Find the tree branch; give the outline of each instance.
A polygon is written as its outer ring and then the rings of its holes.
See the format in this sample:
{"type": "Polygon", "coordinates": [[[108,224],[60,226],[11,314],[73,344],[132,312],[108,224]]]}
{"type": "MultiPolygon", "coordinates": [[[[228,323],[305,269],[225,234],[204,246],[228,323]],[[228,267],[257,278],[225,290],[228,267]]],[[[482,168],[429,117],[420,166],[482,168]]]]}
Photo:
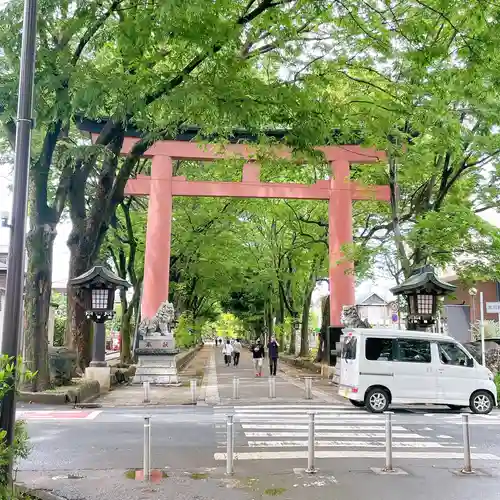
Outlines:
{"type": "Polygon", "coordinates": [[[116,11],[118,6],[124,1],[122,0],[114,0],[108,10],[89,27],[79,41],[76,48],[74,53],[71,59],[71,65],[75,66],[77,63],[82,53],[87,45],[100,28],[104,25],[108,18],[116,11]]]}

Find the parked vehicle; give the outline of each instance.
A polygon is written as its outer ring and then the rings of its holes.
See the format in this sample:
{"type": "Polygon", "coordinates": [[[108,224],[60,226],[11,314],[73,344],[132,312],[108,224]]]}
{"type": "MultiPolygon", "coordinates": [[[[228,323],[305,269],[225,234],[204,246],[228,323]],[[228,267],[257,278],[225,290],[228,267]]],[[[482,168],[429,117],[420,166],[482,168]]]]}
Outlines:
{"type": "Polygon", "coordinates": [[[365,407],[372,412],[378,413],[386,411],[390,404],[435,404],[446,405],[453,409],[469,407],[474,413],[487,414],[496,406],[496,389],[491,371],[477,362],[463,346],[451,337],[440,334],[382,329],[345,329],[341,356],[339,394],[350,400],[354,406],[365,407]]]}

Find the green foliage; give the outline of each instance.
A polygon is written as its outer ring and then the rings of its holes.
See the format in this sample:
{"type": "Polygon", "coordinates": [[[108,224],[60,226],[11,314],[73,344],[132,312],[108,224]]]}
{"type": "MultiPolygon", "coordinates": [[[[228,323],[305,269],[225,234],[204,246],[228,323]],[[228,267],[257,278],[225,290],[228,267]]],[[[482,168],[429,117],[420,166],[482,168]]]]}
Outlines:
{"type": "Polygon", "coordinates": [[[54,346],[63,346],[65,339],[65,333],[67,321],[65,318],[54,317],[54,338],[53,340],[54,346]]]}
{"type": "Polygon", "coordinates": [[[54,342],[53,340],[55,346],[60,346],[64,345],[66,327],[67,325],[67,300],[65,296],[60,293],[53,291],[51,295],[51,305],[54,309],[54,342]]]}
{"type": "Polygon", "coordinates": [[[500,373],[496,373],[495,376],[494,380],[497,390],[497,401],[500,401],[500,373]]]}
{"type": "Polygon", "coordinates": [[[236,316],[230,313],[222,313],[219,317],[216,322],[212,323],[212,327],[217,337],[226,339],[231,338],[245,338],[247,337],[244,325],[236,316]]]}
{"type": "MultiPolygon", "coordinates": [[[[14,441],[11,447],[6,447],[4,441],[6,434],[5,430],[0,430],[0,467],[5,465],[12,461],[15,465],[18,460],[27,458],[30,452],[30,447],[28,441],[28,436],[24,421],[16,421],[14,431],[14,441]]],[[[12,359],[5,355],[0,357],[0,402],[13,388],[13,378],[15,373],[17,381],[16,387],[23,381],[31,380],[36,374],[24,370],[21,358],[18,359],[15,367],[12,359]]],[[[0,475],[0,500],[10,500],[15,498],[9,479],[0,475]]]]}
{"type": "Polygon", "coordinates": [[[178,323],[175,329],[174,334],[177,347],[182,348],[189,348],[197,344],[197,340],[198,334],[201,329],[199,324],[193,319],[193,314],[189,311],[184,311],[178,319],[178,323]]]}

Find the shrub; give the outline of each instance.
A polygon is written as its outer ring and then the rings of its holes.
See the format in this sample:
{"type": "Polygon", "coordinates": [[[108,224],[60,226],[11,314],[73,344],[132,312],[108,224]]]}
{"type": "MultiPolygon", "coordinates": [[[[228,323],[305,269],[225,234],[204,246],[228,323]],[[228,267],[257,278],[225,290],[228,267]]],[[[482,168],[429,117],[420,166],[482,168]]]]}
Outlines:
{"type": "MultiPolygon", "coordinates": [[[[25,459],[29,455],[30,449],[25,423],[21,421],[16,421],[14,429],[14,441],[12,447],[7,447],[4,441],[6,434],[6,430],[0,430],[0,467],[7,465],[12,460],[15,467],[20,459],[25,459]]],[[[14,365],[11,358],[3,354],[0,358],[0,403],[9,392],[14,389],[12,383],[14,374],[14,365]]],[[[0,500],[13,500],[23,497],[18,497],[13,489],[11,479],[0,473],[0,500]]],[[[35,374],[23,369],[23,364],[19,357],[17,364],[16,376],[17,378],[16,385],[19,386],[20,382],[32,379],[35,374]]]]}
{"type": "Polygon", "coordinates": [[[497,403],[498,401],[500,406],[500,373],[498,373],[495,375],[495,379],[494,379],[497,390],[497,403]]]}
{"type": "MultiPolygon", "coordinates": [[[[488,320],[484,320],[484,337],[487,341],[489,339],[500,338],[500,324],[497,322],[488,320]]],[[[478,321],[471,326],[471,330],[472,336],[474,340],[480,340],[480,321],[478,321]]]]}

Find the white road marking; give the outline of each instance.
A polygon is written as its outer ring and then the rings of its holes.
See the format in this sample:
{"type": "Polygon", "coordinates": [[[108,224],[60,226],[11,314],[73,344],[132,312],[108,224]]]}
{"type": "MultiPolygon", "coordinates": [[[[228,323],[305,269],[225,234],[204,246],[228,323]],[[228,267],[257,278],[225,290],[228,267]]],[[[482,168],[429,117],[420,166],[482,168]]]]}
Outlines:
{"type": "Polygon", "coordinates": [[[94,420],[98,415],[102,413],[102,410],[97,410],[92,412],[84,419],[87,420],[94,420]]]}
{"type": "MultiPolygon", "coordinates": [[[[241,410],[235,407],[235,413],[240,415],[247,414],[256,415],[260,414],[275,415],[282,415],[293,414],[295,415],[299,413],[299,409],[272,409],[274,410],[258,409],[253,410],[247,409],[241,410]]],[[[367,411],[353,410],[348,410],[330,409],[316,408],[318,409],[308,407],[303,410],[304,414],[305,413],[312,411],[316,413],[316,415],[328,414],[341,415],[362,415],[366,416],[370,415],[367,411]]]]}
{"type": "MultiPolygon", "coordinates": [[[[306,459],[308,456],[308,450],[300,451],[246,452],[234,454],[234,460],[266,460],[289,459],[306,459]]],[[[326,458],[374,458],[381,459],[385,458],[385,451],[365,451],[338,450],[334,451],[316,451],[315,457],[319,459],[326,458]]],[[[400,459],[438,459],[463,460],[463,453],[445,452],[396,452],[393,452],[393,458],[400,459]]],[[[474,460],[481,460],[500,461],[500,457],[492,454],[473,453],[471,457],[474,460]]],[[[214,453],[214,459],[218,461],[226,460],[226,453],[214,453]]]]}
{"type": "MultiPolygon", "coordinates": [[[[318,440],[314,442],[316,447],[346,447],[369,448],[377,448],[385,447],[385,441],[375,441],[371,442],[367,441],[324,441],[318,440]]],[[[305,440],[303,441],[248,441],[248,446],[257,448],[274,447],[302,447],[306,448],[309,443],[305,440]]],[[[409,442],[403,442],[393,441],[393,448],[461,448],[461,445],[454,446],[448,445],[442,445],[436,442],[423,442],[419,441],[409,442]]]]}
{"type": "MultiPolygon", "coordinates": [[[[255,424],[262,423],[266,421],[272,422],[276,424],[281,422],[284,424],[290,424],[296,422],[299,424],[307,424],[309,420],[307,415],[304,417],[298,416],[295,418],[282,419],[274,418],[271,416],[265,419],[259,418],[247,418],[243,419],[235,418],[234,421],[237,422],[253,423],[255,424]]],[[[372,424],[384,421],[376,421],[369,419],[359,419],[329,418],[321,418],[319,419],[315,419],[316,424],[341,424],[345,423],[346,425],[353,424],[372,424]]]]}
{"type": "MultiPolygon", "coordinates": [[[[339,430],[346,431],[365,430],[369,431],[376,430],[385,430],[385,426],[369,425],[315,425],[315,429],[320,430],[339,430]]],[[[299,425],[291,424],[248,424],[242,423],[241,426],[244,429],[272,429],[295,430],[308,430],[308,424],[299,425]]],[[[396,425],[392,427],[392,431],[406,431],[405,427],[396,425]]]]}
{"type": "MultiPolygon", "coordinates": [[[[348,433],[343,433],[315,432],[315,436],[318,438],[357,438],[362,439],[381,438],[385,438],[385,433],[381,432],[375,433],[366,433],[362,432],[348,433]]],[[[249,438],[261,438],[272,437],[279,438],[286,437],[299,438],[301,437],[308,438],[308,432],[245,432],[245,436],[249,438]]],[[[429,437],[413,433],[393,433],[391,437],[401,439],[429,439],[429,437]]]]}
{"type": "MultiPolygon", "coordinates": [[[[252,410],[259,409],[270,409],[270,410],[282,408],[283,409],[301,409],[305,410],[322,409],[348,409],[352,408],[354,412],[357,411],[353,407],[346,405],[304,405],[306,404],[298,405],[290,405],[286,404],[282,405],[268,404],[257,406],[246,405],[228,406],[230,405],[222,406],[218,406],[217,409],[225,409],[244,410],[248,409],[252,410]]],[[[365,410],[364,413],[368,413],[365,410]]]]}
{"type": "MultiPolygon", "coordinates": [[[[384,458],[385,436],[385,416],[346,406],[330,405],[261,405],[228,408],[224,411],[233,413],[237,428],[243,431],[239,436],[239,442],[235,449],[235,457],[244,460],[275,459],[298,459],[307,457],[309,412],[315,411],[315,445],[318,449],[315,455],[319,458],[384,458]]],[[[427,414],[420,413],[411,415],[397,414],[397,425],[393,425],[393,456],[402,458],[443,459],[463,459],[462,445],[450,435],[435,435],[436,429],[427,425],[422,428],[408,427],[422,422],[422,417],[435,417],[433,424],[442,425],[445,414],[427,414]],[[422,435],[419,431],[430,431],[422,435]]],[[[473,457],[479,460],[500,460],[496,455],[473,453],[473,457]]],[[[471,422],[486,425],[500,422],[494,419],[478,419],[470,418],[471,422]]],[[[222,437],[218,442],[216,451],[224,451],[225,441],[222,437]]],[[[216,453],[214,457],[221,457],[225,457],[224,453],[216,453]]],[[[453,418],[449,420],[457,424],[462,423],[453,418]]]]}

